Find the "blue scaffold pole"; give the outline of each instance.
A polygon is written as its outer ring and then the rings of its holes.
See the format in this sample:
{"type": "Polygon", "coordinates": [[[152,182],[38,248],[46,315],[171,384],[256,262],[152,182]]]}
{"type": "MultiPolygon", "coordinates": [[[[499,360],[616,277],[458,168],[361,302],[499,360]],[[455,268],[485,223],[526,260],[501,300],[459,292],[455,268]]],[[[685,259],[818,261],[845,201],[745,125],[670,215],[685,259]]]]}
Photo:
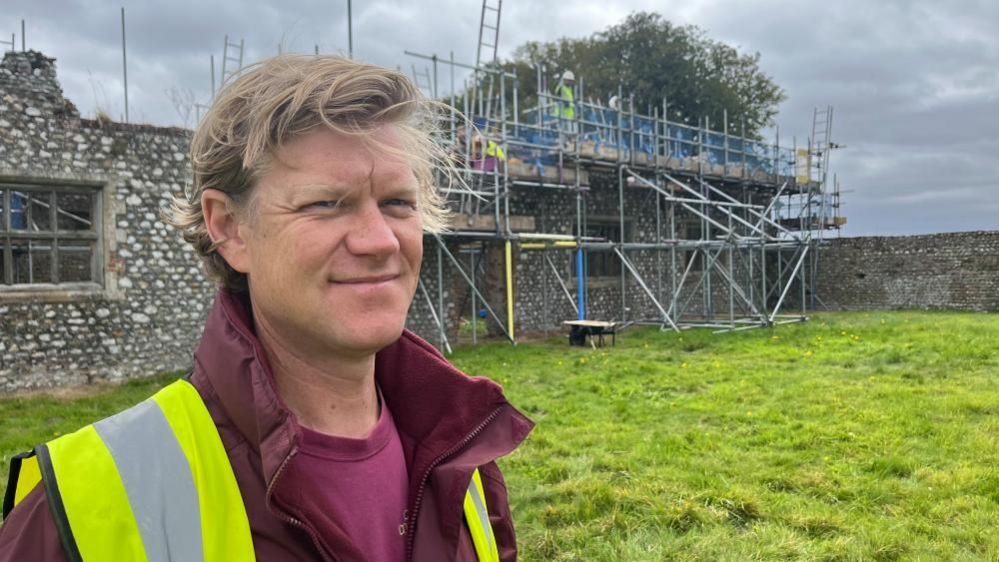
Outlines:
{"type": "Polygon", "coordinates": [[[576,261],[577,271],[578,320],[585,320],[586,316],[585,301],[585,262],[584,264],[585,257],[584,250],[580,247],[577,251],[577,257],[576,261]]]}

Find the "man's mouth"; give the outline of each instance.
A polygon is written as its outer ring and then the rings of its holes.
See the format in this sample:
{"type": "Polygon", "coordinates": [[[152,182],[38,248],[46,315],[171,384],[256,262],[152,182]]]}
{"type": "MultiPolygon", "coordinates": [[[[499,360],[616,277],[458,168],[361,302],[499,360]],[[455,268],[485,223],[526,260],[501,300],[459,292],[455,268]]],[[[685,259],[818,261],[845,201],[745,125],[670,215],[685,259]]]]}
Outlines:
{"type": "Polygon", "coordinates": [[[373,284],[385,282],[393,280],[399,277],[399,274],[386,274],[384,275],[363,276],[357,277],[353,277],[341,279],[335,279],[331,281],[340,284],[373,284]]]}

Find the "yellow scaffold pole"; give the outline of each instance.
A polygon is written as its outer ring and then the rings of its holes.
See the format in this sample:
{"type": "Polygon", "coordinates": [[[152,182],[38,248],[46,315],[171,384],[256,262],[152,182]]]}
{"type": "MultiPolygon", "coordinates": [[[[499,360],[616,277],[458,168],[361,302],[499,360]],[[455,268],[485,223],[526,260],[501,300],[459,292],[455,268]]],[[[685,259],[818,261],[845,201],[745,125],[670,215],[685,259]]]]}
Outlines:
{"type": "Polygon", "coordinates": [[[524,250],[543,250],[549,248],[573,248],[577,247],[577,243],[574,241],[555,241],[553,242],[521,242],[519,245],[519,249],[524,250]]]}
{"type": "Polygon", "coordinates": [[[512,277],[512,254],[511,249],[512,245],[510,240],[505,241],[505,266],[506,280],[507,300],[508,330],[510,339],[514,341],[514,316],[513,312],[514,308],[514,295],[512,277]]]}

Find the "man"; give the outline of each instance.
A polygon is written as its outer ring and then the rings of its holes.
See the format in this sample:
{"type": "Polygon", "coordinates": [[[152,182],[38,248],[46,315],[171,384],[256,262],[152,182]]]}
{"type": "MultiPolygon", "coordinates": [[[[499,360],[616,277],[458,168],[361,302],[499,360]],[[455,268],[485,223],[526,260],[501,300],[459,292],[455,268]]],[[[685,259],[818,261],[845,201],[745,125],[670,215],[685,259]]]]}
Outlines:
{"type": "Polygon", "coordinates": [[[575,120],[575,95],[574,90],[575,80],[574,73],[570,70],[565,70],[561,75],[553,90],[553,104],[549,110],[550,114],[556,118],[556,124],[560,134],[560,143],[566,150],[573,151],[576,150],[571,143],[577,131],[577,124],[575,120]]]}
{"type": "Polygon", "coordinates": [[[473,137],[473,142],[471,150],[471,167],[476,170],[487,172],[502,171],[506,159],[505,152],[499,144],[490,138],[486,137],[479,133],[475,133],[473,137]]]}
{"type": "Polygon", "coordinates": [[[420,275],[423,233],[442,229],[446,211],[433,186],[434,163],[447,160],[429,136],[434,108],[401,73],[338,58],[285,55],[250,68],[221,93],[192,139],[193,188],[187,198],[176,202],[171,221],[182,230],[220,286],[188,381],[178,381],[139,406],[44,445],[15,461],[5,511],[15,504],[0,532],[0,562],[46,560],[303,560],[370,561],[515,560],[517,551],[504,483],[494,459],[513,451],[533,425],[506,401],[497,384],[458,373],[430,345],[402,328],[420,275]]]}
{"type": "Polygon", "coordinates": [[[575,85],[574,73],[570,70],[564,71],[554,89],[554,95],[557,101],[558,116],[565,120],[570,121],[575,118],[574,91],[574,83],[575,85]]]}

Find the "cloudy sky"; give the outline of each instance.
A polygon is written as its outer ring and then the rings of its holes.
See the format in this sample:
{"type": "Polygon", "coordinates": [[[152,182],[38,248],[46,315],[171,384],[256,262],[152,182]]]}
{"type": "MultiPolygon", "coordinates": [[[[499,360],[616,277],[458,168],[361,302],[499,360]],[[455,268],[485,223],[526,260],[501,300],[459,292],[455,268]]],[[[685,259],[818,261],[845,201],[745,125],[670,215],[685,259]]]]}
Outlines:
{"type": "MultiPolygon", "coordinates": [[[[845,236],[999,229],[999,3],[994,0],[781,1],[687,0],[680,2],[641,0],[577,0],[573,2],[505,0],[501,24],[500,55],[507,55],[521,42],[590,35],[638,10],[658,11],[675,23],[699,25],[710,37],[762,55],[761,65],[788,93],[777,120],[782,140],[796,137],[800,144],[810,133],[813,107],[834,106],[833,141],[846,147],[833,153],[832,165],[844,192],[845,236]]],[[[67,95],[87,116],[99,109],[117,117],[123,114],[120,8],[125,6],[128,44],[129,111],[132,120],[179,126],[185,121],[172,102],[171,90],[207,102],[211,91],[210,54],[220,73],[224,36],[245,41],[245,62],[285,51],[347,52],[346,0],[281,2],[277,0],[158,0],[110,3],[97,0],[3,0],[0,12],[0,41],[14,33],[20,49],[20,21],[25,19],[27,45],[57,59],[60,79],[67,95]]],[[[353,0],[354,56],[376,63],[423,71],[426,63],[403,54],[408,50],[474,63],[481,6],[476,0],[353,0]]],[[[442,68],[441,82],[450,80],[442,68]]]]}

